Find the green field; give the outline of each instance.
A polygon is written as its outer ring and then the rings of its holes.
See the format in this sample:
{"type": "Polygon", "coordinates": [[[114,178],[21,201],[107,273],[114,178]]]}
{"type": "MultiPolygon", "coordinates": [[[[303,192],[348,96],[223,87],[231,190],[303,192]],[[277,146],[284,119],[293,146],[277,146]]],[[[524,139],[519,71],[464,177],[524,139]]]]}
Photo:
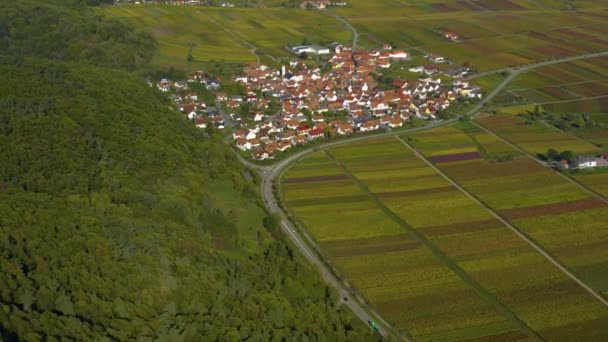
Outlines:
{"type": "Polygon", "coordinates": [[[257,61],[253,49],[255,47],[263,62],[272,62],[272,58],[279,59],[293,56],[282,46],[300,43],[305,39],[315,43],[326,43],[338,41],[347,43],[351,38],[351,31],[335,18],[322,13],[297,9],[277,8],[266,8],[228,9],[184,6],[123,5],[103,7],[101,10],[104,14],[130,20],[138,27],[151,33],[160,42],[160,52],[154,62],[161,66],[171,66],[183,69],[196,69],[202,64],[212,61],[246,63],[257,61]],[[188,53],[192,53],[193,63],[188,63],[188,53]]]}
{"type": "MultiPolygon", "coordinates": [[[[600,293],[608,291],[608,257],[600,252],[608,247],[608,224],[600,218],[608,214],[608,205],[596,198],[589,192],[566,180],[553,171],[521,155],[509,161],[496,162],[486,153],[486,157],[462,161],[436,164],[442,171],[508,221],[538,242],[542,247],[560,260],[600,293]]],[[[469,146],[480,146],[480,149],[502,143],[504,149],[513,148],[485,132],[468,128],[466,133],[453,128],[448,128],[456,138],[450,140],[461,141],[469,137],[469,146]],[[486,136],[488,142],[480,141],[480,136],[486,136]],[[493,140],[492,145],[487,144],[493,140]]],[[[424,143],[432,133],[414,134],[415,139],[414,146],[426,155],[439,152],[434,148],[426,148],[424,143]]],[[[599,179],[589,179],[590,183],[599,182],[599,179]]]]}
{"type": "Polygon", "coordinates": [[[538,68],[517,76],[494,102],[509,105],[514,103],[541,104],[545,110],[553,112],[604,112],[608,110],[602,103],[608,100],[608,64],[606,56],[592,58],[551,65],[538,68]]]}
{"type": "MultiPolygon", "coordinates": [[[[288,207],[319,244],[323,252],[358,292],[390,322],[417,340],[461,341],[475,339],[487,341],[512,340],[539,337],[546,340],[602,340],[608,338],[608,309],[483,208],[439,175],[398,140],[390,138],[357,143],[317,153],[298,162],[285,174],[282,185],[288,207]]],[[[585,193],[564,186],[560,179],[515,152],[513,162],[492,168],[494,162],[483,159],[512,152],[509,147],[492,137],[469,128],[467,133],[453,128],[444,128],[414,135],[408,141],[431,157],[475,151],[484,156],[474,160],[440,163],[442,168],[453,165],[449,172],[461,175],[468,185],[505,213],[514,206],[532,206],[586,197],[585,193]],[[511,190],[484,185],[482,179],[505,176],[526,180],[520,185],[511,182],[511,190]],[[515,202],[523,196],[517,193],[516,186],[531,189],[531,194],[523,203],[515,202]],[[556,193],[547,197],[533,188],[556,193]],[[572,197],[564,198],[563,191],[572,192],[572,197]],[[458,173],[458,167],[469,170],[458,173]]],[[[515,222],[556,251],[592,285],[606,290],[603,263],[590,263],[590,258],[601,256],[601,244],[585,253],[574,255],[569,251],[581,246],[587,246],[591,238],[605,242],[604,229],[593,223],[604,209],[592,210],[562,215],[566,223],[558,226],[563,236],[547,237],[548,221],[536,222],[539,217],[529,217],[515,222]],[[578,242],[567,228],[572,219],[578,219],[583,226],[578,242]]]]}
{"type": "Polygon", "coordinates": [[[560,1],[480,1],[440,2],[418,1],[413,2],[397,1],[372,2],[360,0],[355,0],[350,7],[334,10],[349,20],[360,31],[363,42],[369,45],[377,45],[383,42],[391,42],[400,48],[417,49],[446,56],[460,64],[467,63],[479,70],[497,69],[510,65],[518,65],[544,60],[606,50],[608,43],[605,37],[608,26],[603,10],[608,5],[604,2],[578,2],[579,10],[575,14],[560,11],[564,4],[560,1]],[[461,41],[454,43],[448,41],[441,36],[442,31],[455,31],[461,36],[461,41]],[[472,2],[476,6],[469,6],[472,2]]]}
{"type": "Polygon", "coordinates": [[[531,154],[544,154],[551,148],[561,151],[568,150],[572,151],[576,154],[594,154],[601,153],[602,149],[573,135],[558,130],[552,127],[548,127],[537,122],[526,122],[523,118],[511,116],[499,115],[495,116],[486,116],[476,119],[476,121],[505,139],[517,145],[531,154]]]}

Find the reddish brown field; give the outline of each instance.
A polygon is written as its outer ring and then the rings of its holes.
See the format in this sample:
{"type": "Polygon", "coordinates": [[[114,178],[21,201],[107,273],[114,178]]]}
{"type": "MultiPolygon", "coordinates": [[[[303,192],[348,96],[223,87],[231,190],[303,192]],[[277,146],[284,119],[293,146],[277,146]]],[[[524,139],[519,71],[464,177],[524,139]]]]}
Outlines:
{"type": "Polygon", "coordinates": [[[284,183],[300,183],[315,182],[326,181],[345,180],[349,178],[345,175],[332,175],[330,176],[321,176],[307,177],[293,178],[289,178],[285,179],[284,183]]]}
{"type": "Polygon", "coordinates": [[[500,221],[493,219],[488,220],[476,221],[468,222],[434,226],[426,227],[423,229],[425,234],[431,235],[435,235],[452,234],[473,232],[478,231],[482,231],[487,229],[491,229],[501,225],[500,221]]]}
{"type": "Polygon", "coordinates": [[[570,85],[566,87],[568,89],[580,95],[587,97],[593,97],[597,96],[608,95],[608,80],[604,80],[600,81],[581,84],[570,85]]]}
{"type": "Polygon", "coordinates": [[[532,217],[554,215],[600,208],[608,207],[608,204],[596,198],[590,198],[588,199],[578,200],[567,202],[563,202],[552,204],[543,205],[531,207],[518,208],[503,210],[500,213],[511,220],[532,217]]]}
{"type": "Polygon", "coordinates": [[[440,12],[449,12],[458,11],[459,9],[459,8],[452,6],[446,3],[433,3],[432,6],[435,9],[440,12]]]}
{"type": "Polygon", "coordinates": [[[545,46],[537,47],[530,50],[543,54],[541,55],[544,55],[550,57],[567,57],[572,56],[577,54],[578,53],[574,50],[568,49],[564,47],[560,46],[553,45],[549,45],[545,46]]]}
{"type": "Polygon", "coordinates": [[[475,159],[481,158],[479,152],[465,152],[463,153],[452,154],[435,156],[428,158],[434,163],[444,163],[460,161],[475,159]]]}
{"type": "Polygon", "coordinates": [[[495,11],[504,10],[522,10],[526,8],[512,2],[509,0],[479,0],[477,1],[472,1],[477,4],[489,10],[495,11]]]}
{"type": "Polygon", "coordinates": [[[424,189],[412,190],[399,191],[391,192],[379,192],[375,194],[381,198],[388,198],[395,197],[412,196],[436,193],[453,191],[455,188],[448,186],[445,187],[429,188],[424,189]]]}

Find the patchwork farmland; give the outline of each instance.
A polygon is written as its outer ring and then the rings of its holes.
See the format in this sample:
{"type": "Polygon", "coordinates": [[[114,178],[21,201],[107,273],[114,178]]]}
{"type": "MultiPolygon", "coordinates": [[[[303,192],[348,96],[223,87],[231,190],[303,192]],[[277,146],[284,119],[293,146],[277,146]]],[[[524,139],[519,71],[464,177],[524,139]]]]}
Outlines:
{"type": "MultiPolygon", "coordinates": [[[[601,154],[606,152],[605,148],[597,147],[603,146],[608,142],[608,133],[605,128],[589,133],[582,133],[577,136],[537,123],[524,122],[523,118],[504,116],[486,116],[475,120],[488,129],[533,155],[545,153],[550,148],[556,149],[561,151],[566,150],[571,150],[577,154],[588,155],[601,154]]],[[[603,196],[608,198],[608,173],[600,171],[598,172],[575,172],[572,177],[603,196]]]]}
{"type": "Polygon", "coordinates": [[[298,10],[297,18],[292,15],[292,10],[284,8],[254,9],[228,9],[169,5],[157,6],[122,5],[105,7],[100,10],[107,15],[130,20],[138,27],[151,33],[160,42],[160,52],[154,61],[157,66],[172,67],[189,70],[188,54],[192,54],[193,62],[230,62],[243,63],[256,62],[256,54],[266,63],[272,63],[274,59],[293,56],[282,47],[289,43],[299,43],[306,39],[318,43],[327,43],[335,41],[348,42],[351,38],[351,32],[339,21],[333,17],[310,11],[298,10]]]}
{"type": "Polygon", "coordinates": [[[432,4],[427,1],[374,2],[359,0],[354,0],[351,8],[340,8],[335,11],[349,20],[360,31],[363,42],[374,45],[388,40],[401,48],[418,49],[446,56],[460,64],[469,64],[481,71],[496,69],[512,66],[606,50],[608,46],[606,35],[608,31],[608,14],[603,10],[606,6],[606,2],[578,2],[579,10],[575,14],[561,10],[564,3],[551,1],[465,1],[437,3],[432,4]],[[460,36],[457,42],[446,41],[439,33],[445,31],[457,32],[460,36]],[[403,30],[394,30],[397,26],[403,30]]]}
{"type": "MultiPolygon", "coordinates": [[[[507,341],[531,339],[554,340],[604,340],[608,338],[608,308],[490,213],[445,179],[397,139],[390,138],[359,143],[315,153],[297,162],[284,175],[282,186],[287,206],[318,243],[321,250],[345,278],[383,317],[417,341],[507,341]]],[[[452,167],[448,171],[490,203],[495,210],[505,215],[548,249],[558,253],[560,258],[600,292],[607,291],[606,262],[601,252],[608,245],[608,227],[597,216],[606,214],[608,208],[588,201],[587,194],[568,185],[497,139],[482,132],[465,133],[454,128],[435,130],[402,138],[443,168],[452,167]],[[567,212],[558,203],[579,202],[579,211],[567,212]],[[487,181],[493,177],[509,178],[508,186],[487,181]],[[512,159],[500,164],[491,158],[508,154],[512,159]],[[591,239],[597,244],[584,253],[573,253],[582,246],[591,247],[591,239]],[[582,226],[576,232],[568,224],[578,219],[582,226]],[[551,197],[542,196],[542,191],[552,191],[551,197]],[[531,197],[521,195],[531,188],[531,197]]]]}
{"type": "Polygon", "coordinates": [[[547,110],[558,112],[573,112],[577,111],[594,112],[608,112],[608,59],[604,56],[541,67],[523,74],[516,78],[494,102],[505,105],[526,103],[531,104],[540,104],[547,110]]]}

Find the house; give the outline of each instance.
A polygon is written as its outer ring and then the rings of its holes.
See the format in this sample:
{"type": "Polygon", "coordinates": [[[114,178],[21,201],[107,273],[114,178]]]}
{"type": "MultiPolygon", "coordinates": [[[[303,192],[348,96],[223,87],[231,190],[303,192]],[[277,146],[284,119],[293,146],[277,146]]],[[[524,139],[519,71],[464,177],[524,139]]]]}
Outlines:
{"type": "Polygon", "coordinates": [[[196,127],[199,128],[205,128],[207,127],[207,123],[205,119],[200,117],[198,118],[196,118],[194,122],[196,127]]]}
{"type": "Polygon", "coordinates": [[[353,133],[353,125],[349,123],[345,123],[338,126],[337,131],[338,134],[343,135],[349,134],[353,133]]]}
{"type": "Polygon", "coordinates": [[[319,122],[314,125],[313,129],[324,129],[330,126],[325,122],[319,122]]]}
{"type": "Polygon", "coordinates": [[[248,140],[252,140],[256,138],[257,136],[256,132],[255,132],[252,130],[250,130],[250,132],[249,130],[245,136],[245,139],[248,140]]]}
{"type": "Polygon", "coordinates": [[[392,49],[392,48],[391,44],[387,43],[384,43],[382,46],[382,50],[387,51],[393,50],[392,49]]]}
{"type": "Polygon", "coordinates": [[[253,118],[255,122],[259,122],[263,120],[265,117],[264,113],[260,112],[256,112],[258,113],[255,113],[254,118],[253,118]]]}
{"type": "Polygon", "coordinates": [[[240,103],[237,101],[233,100],[229,100],[228,102],[227,100],[226,106],[229,108],[233,109],[239,107],[240,103]]]}
{"type": "Polygon", "coordinates": [[[210,79],[207,79],[203,81],[203,83],[206,89],[210,91],[214,91],[220,88],[220,84],[219,81],[210,79]]]}
{"type": "Polygon", "coordinates": [[[298,126],[296,130],[298,135],[304,135],[308,134],[308,133],[311,129],[310,125],[306,124],[301,124],[303,125],[298,126]]]}
{"type": "Polygon", "coordinates": [[[293,131],[287,131],[281,135],[280,140],[285,141],[291,141],[295,136],[296,138],[296,133],[293,131]]]}
{"type": "Polygon", "coordinates": [[[312,117],[311,116],[313,122],[323,122],[324,120],[324,116],[321,114],[313,114],[312,117]]]}
{"type": "Polygon", "coordinates": [[[425,68],[424,66],[415,66],[417,67],[412,67],[408,69],[408,71],[418,73],[420,73],[424,72],[425,68]]]}
{"type": "Polygon", "coordinates": [[[459,35],[457,33],[449,31],[445,31],[447,32],[444,32],[444,38],[445,38],[451,41],[455,41],[459,39],[459,35]]]}
{"type": "Polygon", "coordinates": [[[443,63],[445,62],[445,58],[441,56],[435,55],[434,56],[433,54],[426,57],[434,63],[443,63]]]}
{"type": "Polygon", "coordinates": [[[237,130],[232,133],[233,140],[236,140],[240,138],[245,138],[248,132],[247,130],[237,130]]]}
{"type": "Polygon", "coordinates": [[[390,68],[391,64],[389,60],[385,59],[380,59],[382,60],[377,60],[379,61],[375,64],[379,67],[382,68],[390,68]]]}
{"type": "Polygon", "coordinates": [[[303,53],[320,55],[329,54],[330,54],[330,50],[329,48],[313,45],[303,45],[301,46],[295,46],[291,48],[292,52],[297,55],[299,55],[303,53]]]}
{"type": "Polygon", "coordinates": [[[365,132],[372,131],[379,129],[379,122],[375,120],[371,120],[361,124],[360,129],[361,132],[365,132]]]}
{"type": "Polygon", "coordinates": [[[431,65],[428,65],[424,67],[423,72],[427,75],[432,75],[438,72],[438,69],[435,67],[431,65]]]}
{"type": "Polygon", "coordinates": [[[319,138],[323,138],[324,136],[324,130],[320,128],[316,128],[318,129],[313,129],[308,132],[307,135],[308,140],[311,141],[319,138]]]}
{"type": "Polygon", "coordinates": [[[260,150],[253,153],[252,152],[252,157],[257,160],[264,160],[269,158],[269,154],[265,151],[264,150],[260,150]]]}
{"type": "Polygon", "coordinates": [[[406,52],[402,50],[397,50],[399,51],[393,51],[389,53],[389,58],[394,59],[407,59],[409,56],[410,55],[406,52]]]}
{"type": "Polygon", "coordinates": [[[292,145],[302,145],[307,143],[308,141],[306,136],[304,135],[300,135],[295,137],[292,139],[292,145]]]}
{"type": "Polygon", "coordinates": [[[237,148],[238,148],[243,151],[250,150],[252,147],[251,143],[247,141],[247,140],[243,138],[239,138],[238,140],[237,138],[235,145],[236,143],[237,148]]]}
{"type": "Polygon", "coordinates": [[[388,126],[392,128],[397,128],[402,126],[403,124],[402,119],[399,117],[391,117],[389,121],[388,126]]]}
{"type": "Polygon", "coordinates": [[[179,90],[182,89],[188,89],[188,85],[186,81],[179,81],[174,83],[174,87],[179,90]]]}
{"type": "Polygon", "coordinates": [[[292,146],[290,141],[281,141],[277,143],[277,150],[283,152],[292,147],[292,146]]]}
{"type": "Polygon", "coordinates": [[[227,101],[228,99],[227,95],[225,93],[219,92],[216,95],[216,101],[220,102],[227,101]]]}
{"type": "Polygon", "coordinates": [[[572,162],[572,168],[582,169],[593,168],[597,166],[597,161],[595,157],[581,156],[577,156],[572,162]]]}

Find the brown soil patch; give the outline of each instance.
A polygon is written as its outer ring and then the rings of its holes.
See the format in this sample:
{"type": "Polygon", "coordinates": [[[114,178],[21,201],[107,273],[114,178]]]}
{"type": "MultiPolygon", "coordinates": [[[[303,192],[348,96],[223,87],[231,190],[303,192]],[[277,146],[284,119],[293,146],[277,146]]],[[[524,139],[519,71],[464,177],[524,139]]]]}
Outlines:
{"type": "Polygon", "coordinates": [[[606,203],[596,198],[585,199],[551,204],[537,206],[509,209],[500,211],[500,214],[511,220],[532,217],[554,215],[594,209],[608,207],[606,203]]]}
{"type": "Polygon", "coordinates": [[[326,181],[341,180],[345,180],[349,178],[345,175],[329,175],[327,176],[319,176],[309,177],[289,178],[285,179],[284,183],[300,183],[315,182],[326,181]]]}
{"type": "Polygon", "coordinates": [[[468,160],[480,158],[480,154],[477,152],[463,152],[465,153],[460,153],[434,156],[429,158],[431,162],[436,163],[443,163],[468,160]]]}
{"type": "Polygon", "coordinates": [[[449,224],[420,228],[420,231],[426,235],[438,235],[470,232],[481,231],[488,229],[492,229],[501,226],[500,220],[492,219],[487,220],[473,221],[469,222],[449,224]]]}
{"type": "Polygon", "coordinates": [[[375,194],[380,198],[385,198],[404,197],[420,195],[452,191],[454,188],[450,186],[445,187],[429,188],[424,189],[409,190],[390,192],[379,192],[375,194]]]}
{"type": "Polygon", "coordinates": [[[433,3],[431,6],[437,10],[441,12],[449,12],[456,11],[459,9],[448,4],[444,3],[433,3]]]}

